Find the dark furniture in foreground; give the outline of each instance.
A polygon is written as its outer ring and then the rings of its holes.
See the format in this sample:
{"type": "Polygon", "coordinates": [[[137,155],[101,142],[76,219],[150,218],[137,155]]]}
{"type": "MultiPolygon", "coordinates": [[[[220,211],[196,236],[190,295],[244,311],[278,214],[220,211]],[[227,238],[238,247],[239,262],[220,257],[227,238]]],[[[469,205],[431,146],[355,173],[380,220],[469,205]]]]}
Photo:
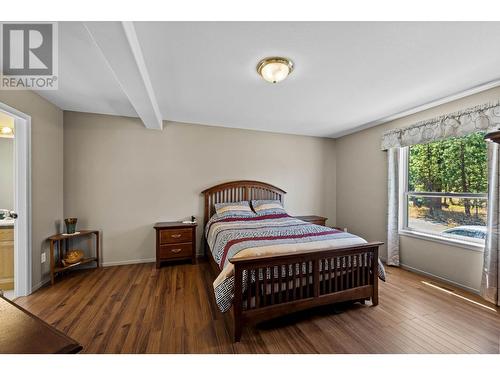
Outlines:
{"type": "MultiPolygon", "coordinates": [[[[270,319],[312,307],[346,301],[358,301],[363,303],[370,298],[374,306],[378,304],[378,280],[377,275],[379,242],[373,242],[364,244],[324,250],[291,253],[259,257],[229,259],[234,266],[235,277],[234,286],[235,294],[230,314],[234,331],[234,341],[240,341],[243,325],[270,319]],[[279,279],[278,283],[269,281],[265,278],[252,284],[249,277],[244,293],[243,271],[255,274],[270,273],[272,280],[279,279]],[[287,272],[285,277],[277,270],[293,269],[292,276],[287,272]],[[332,264],[333,268],[325,270],[325,264],[332,264]]],[[[285,191],[270,184],[254,181],[234,181],[211,187],[203,191],[205,204],[204,213],[204,226],[215,212],[215,204],[256,199],[274,199],[283,202],[285,191]]],[[[213,257],[205,239],[205,250],[215,275],[221,272],[213,257]]]]}
{"type": "Polygon", "coordinates": [[[184,223],[180,222],[159,222],[154,225],[156,232],[156,267],[160,268],[162,261],[167,261],[187,259],[191,260],[192,264],[196,264],[196,230],[197,224],[184,223]]]}
{"type": "Polygon", "coordinates": [[[51,284],[53,285],[55,281],[55,275],[72,269],[78,266],[94,262],[96,263],[96,267],[99,267],[99,251],[100,243],[98,230],[82,230],[73,234],[57,234],[50,237],[48,239],[50,243],[50,264],[51,284]],[[75,238],[88,237],[89,243],[89,249],[91,245],[90,243],[93,235],[94,235],[95,243],[95,256],[84,258],[79,262],[72,264],[64,265],[62,262],[66,252],[70,250],[70,240],[75,238]],[[58,253],[58,258],[56,263],[55,254],[56,250],[58,253]]]}
{"type": "Polygon", "coordinates": [[[297,219],[308,222],[312,224],[320,225],[322,226],[326,226],[326,222],[328,218],[320,216],[312,215],[309,215],[305,216],[293,216],[297,219]]]}
{"type": "Polygon", "coordinates": [[[82,350],[82,346],[77,342],[24,309],[12,302],[1,296],[0,297],[0,354],[64,354],[77,353],[82,350]]]}

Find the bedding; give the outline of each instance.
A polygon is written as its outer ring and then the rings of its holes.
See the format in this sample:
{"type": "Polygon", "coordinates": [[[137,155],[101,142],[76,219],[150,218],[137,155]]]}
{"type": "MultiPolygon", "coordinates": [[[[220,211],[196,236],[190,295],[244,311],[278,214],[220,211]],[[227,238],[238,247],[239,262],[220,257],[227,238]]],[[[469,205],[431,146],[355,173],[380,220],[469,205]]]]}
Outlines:
{"type": "Polygon", "coordinates": [[[216,212],[219,216],[247,216],[249,217],[256,216],[255,212],[253,212],[248,201],[241,201],[239,202],[223,203],[219,203],[215,204],[215,208],[216,212]]]}
{"type": "Polygon", "coordinates": [[[274,214],[287,214],[283,207],[282,203],[278,200],[251,200],[253,210],[258,216],[262,216],[274,214]]]}
{"type": "MultiPolygon", "coordinates": [[[[366,243],[364,239],[349,233],[305,222],[285,214],[273,214],[253,217],[241,216],[228,217],[215,214],[209,221],[205,229],[205,235],[211,252],[221,271],[213,284],[216,302],[220,310],[224,312],[230,309],[234,295],[234,267],[228,260],[232,258],[256,256],[304,251],[313,251],[366,243]]],[[[379,275],[384,281],[385,277],[383,266],[379,259],[379,275]]],[[[269,273],[265,275],[251,275],[252,281],[257,277],[270,279],[269,273]]],[[[243,277],[245,281],[247,276],[244,271],[243,277]]],[[[288,272],[284,267],[281,272],[288,272]]]]}

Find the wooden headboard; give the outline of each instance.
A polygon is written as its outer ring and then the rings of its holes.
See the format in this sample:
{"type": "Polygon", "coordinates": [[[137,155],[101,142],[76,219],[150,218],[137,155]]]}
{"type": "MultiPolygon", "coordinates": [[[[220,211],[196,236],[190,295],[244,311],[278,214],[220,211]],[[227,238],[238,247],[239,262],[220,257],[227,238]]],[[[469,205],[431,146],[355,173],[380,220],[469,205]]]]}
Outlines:
{"type": "Polygon", "coordinates": [[[256,181],[240,180],[242,181],[232,181],[217,185],[204,190],[201,194],[204,194],[204,228],[210,218],[215,212],[215,203],[225,203],[242,201],[246,201],[254,199],[267,199],[278,200],[283,203],[285,191],[279,188],[267,183],[256,181]]]}

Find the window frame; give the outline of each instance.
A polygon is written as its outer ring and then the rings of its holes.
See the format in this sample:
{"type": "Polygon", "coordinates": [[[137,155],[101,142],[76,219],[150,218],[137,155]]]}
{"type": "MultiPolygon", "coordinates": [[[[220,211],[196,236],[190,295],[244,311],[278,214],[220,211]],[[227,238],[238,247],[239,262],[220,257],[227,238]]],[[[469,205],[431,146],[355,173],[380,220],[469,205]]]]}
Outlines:
{"type": "Polygon", "coordinates": [[[398,212],[398,231],[399,235],[422,239],[440,243],[450,246],[456,246],[470,250],[480,252],[484,252],[484,244],[480,244],[476,242],[452,238],[426,232],[419,231],[408,226],[408,195],[435,196],[444,196],[476,198],[488,198],[487,194],[469,193],[471,194],[458,193],[408,192],[408,185],[409,161],[409,146],[399,148],[398,171],[398,193],[399,197],[398,212]]]}

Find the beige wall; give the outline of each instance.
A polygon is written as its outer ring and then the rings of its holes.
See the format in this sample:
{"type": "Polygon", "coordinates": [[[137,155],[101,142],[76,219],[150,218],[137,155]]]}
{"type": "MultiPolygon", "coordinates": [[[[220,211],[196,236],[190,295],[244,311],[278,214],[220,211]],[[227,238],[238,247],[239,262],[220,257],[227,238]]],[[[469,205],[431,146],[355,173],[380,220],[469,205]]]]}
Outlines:
{"type": "MultiPolygon", "coordinates": [[[[500,87],[335,140],[165,122],[165,131],[146,130],[138,119],[71,112],[64,112],[64,133],[62,111],[35,93],[18,91],[0,91],[0,101],[30,115],[32,119],[32,139],[33,285],[37,286],[47,276],[49,263],[40,264],[40,252],[48,250],[45,238],[58,230],[62,216],[77,216],[81,227],[93,227],[103,230],[104,262],[112,264],[137,260],[148,260],[154,258],[154,239],[152,225],[155,221],[184,219],[193,214],[201,218],[203,208],[200,190],[218,183],[236,179],[254,179],[270,182],[288,191],[285,202],[290,214],[316,214],[329,216],[329,223],[345,227],[369,240],[386,240],[387,190],[386,154],[380,150],[380,136],[388,129],[403,127],[418,121],[500,98],[500,87]]],[[[482,263],[482,253],[404,236],[401,241],[401,258],[404,265],[445,278],[473,289],[478,289],[482,263]]]]}
{"type": "Polygon", "coordinates": [[[33,287],[38,287],[49,271],[49,261],[41,265],[40,256],[42,251],[46,251],[48,260],[48,245],[45,239],[59,230],[58,225],[63,216],[63,112],[58,108],[35,93],[28,91],[0,91],[0,101],[26,114],[31,116],[31,138],[32,200],[32,249],[33,253],[32,264],[33,271],[32,276],[33,287]]]}
{"type": "MultiPolygon", "coordinates": [[[[386,153],[379,150],[382,133],[390,129],[404,127],[419,121],[487,102],[499,100],[500,96],[500,88],[495,88],[409,116],[337,139],[336,143],[337,163],[337,224],[369,240],[377,240],[386,241],[387,207],[387,174],[386,153]]],[[[479,289],[482,264],[482,253],[453,246],[444,245],[426,240],[401,237],[401,262],[408,266],[449,280],[475,290],[479,289]]],[[[381,256],[386,257],[385,246],[381,256]]]]}
{"type": "MultiPolygon", "coordinates": [[[[231,180],[252,179],[268,182],[286,190],[285,205],[290,214],[315,214],[328,216],[334,225],[335,211],[335,140],[327,139],[166,122],[163,131],[146,130],[139,119],[72,112],[64,112],[64,216],[78,216],[80,227],[101,229],[103,233],[103,259],[106,264],[153,259],[155,255],[153,223],[157,221],[181,220],[196,215],[202,223],[203,205],[201,191],[210,186],[231,180]]],[[[202,231],[198,226],[198,249],[202,231]]]]}
{"type": "Polygon", "coordinates": [[[0,137],[0,209],[6,209],[13,210],[14,206],[14,164],[14,138],[4,138],[0,137]]]}

